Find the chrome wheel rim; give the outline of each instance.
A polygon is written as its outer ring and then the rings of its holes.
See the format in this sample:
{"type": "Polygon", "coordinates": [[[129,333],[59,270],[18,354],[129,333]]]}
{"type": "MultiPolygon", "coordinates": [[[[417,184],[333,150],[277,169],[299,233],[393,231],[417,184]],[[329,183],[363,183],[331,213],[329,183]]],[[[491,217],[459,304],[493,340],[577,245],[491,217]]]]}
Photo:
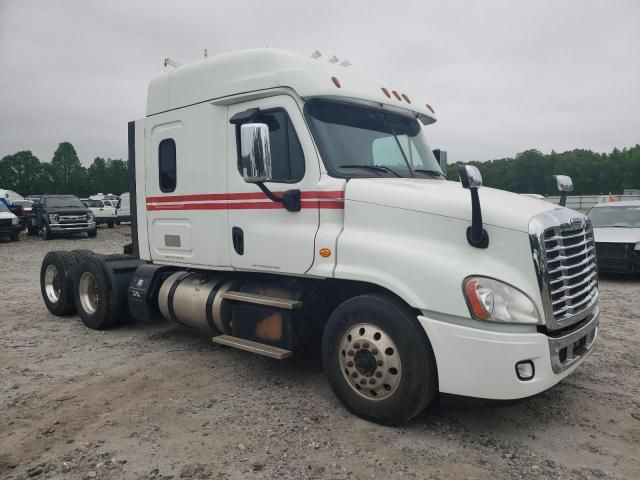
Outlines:
{"type": "Polygon", "coordinates": [[[93,314],[96,312],[99,302],[99,296],[95,276],[90,272],[84,272],[81,276],[79,282],[79,296],[82,307],[86,313],[93,314]]]}
{"type": "Polygon", "coordinates": [[[396,391],[399,385],[402,373],[400,356],[395,344],[389,335],[379,327],[369,324],[359,324],[352,327],[343,335],[338,353],[342,372],[347,382],[355,392],[366,399],[376,401],[388,398],[396,391]]]}
{"type": "Polygon", "coordinates": [[[45,287],[45,292],[48,299],[51,303],[58,303],[60,296],[60,276],[57,267],[52,264],[47,266],[45,273],[44,283],[45,287]]]}

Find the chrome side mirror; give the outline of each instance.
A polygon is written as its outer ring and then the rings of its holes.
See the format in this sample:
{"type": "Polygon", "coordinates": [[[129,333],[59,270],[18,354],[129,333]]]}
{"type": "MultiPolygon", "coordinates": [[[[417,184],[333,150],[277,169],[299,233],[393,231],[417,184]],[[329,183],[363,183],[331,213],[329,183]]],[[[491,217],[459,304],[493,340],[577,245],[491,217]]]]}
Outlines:
{"type": "Polygon", "coordinates": [[[241,125],[240,131],[241,161],[242,174],[246,183],[255,183],[264,182],[272,180],[272,166],[269,136],[269,129],[267,125],[262,123],[249,123],[241,125]]]}
{"type": "Polygon", "coordinates": [[[567,192],[573,191],[573,183],[571,177],[566,175],[555,175],[556,180],[557,184],[557,188],[560,193],[560,197],[559,206],[566,206],[567,192]]]}
{"type": "Polygon", "coordinates": [[[442,172],[445,176],[446,178],[448,165],[447,162],[447,153],[445,150],[435,149],[433,153],[439,165],[442,172]]]}
{"type": "Polygon", "coordinates": [[[461,183],[463,187],[470,190],[472,211],[472,224],[467,228],[466,235],[469,244],[474,247],[483,249],[488,247],[489,243],[489,237],[487,232],[483,227],[481,207],[478,193],[478,189],[482,186],[482,178],[478,168],[471,165],[463,165],[459,167],[459,175],[461,183]]]}
{"type": "Polygon", "coordinates": [[[482,177],[480,172],[478,168],[472,165],[464,165],[459,168],[459,175],[461,183],[463,187],[469,189],[478,188],[482,186],[482,177]]]}
{"type": "Polygon", "coordinates": [[[573,183],[571,177],[566,175],[555,175],[556,180],[557,184],[557,188],[559,192],[569,192],[573,191],[573,183]]]}

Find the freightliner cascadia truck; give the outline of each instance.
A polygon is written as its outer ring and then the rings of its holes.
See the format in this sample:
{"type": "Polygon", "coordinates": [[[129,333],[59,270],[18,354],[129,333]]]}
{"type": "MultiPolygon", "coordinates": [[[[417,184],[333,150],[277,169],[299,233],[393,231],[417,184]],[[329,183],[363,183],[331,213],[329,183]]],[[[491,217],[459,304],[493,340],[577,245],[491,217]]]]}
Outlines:
{"type": "Polygon", "coordinates": [[[132,242],[121,255],[104,256],[87,251],[49,252],[41,267],[41,291],[48,309],[59,316],[77,312],[87,327],[101,330],[130,320],[153,321],[162,317],[208,332],[215,343],[283,360],[318,348],[331,388],[350,412],[381,424],[400,424],[418,415],[440,394],[496,400],[524,399],[552,387],[576,369],[593,347],[598,333],[598,284],[592,227],[584,215],[548,202],[482,186],[479,170],[469,164],[460,168],[460,182],[446,181],[446,152],[430,149],[424,129],[436,121],[433,109],[417,96],[331,63],[274,49],[256,49],[201,59],[167,71],[149,83],[146,118],[128,123],[132,242]]]}

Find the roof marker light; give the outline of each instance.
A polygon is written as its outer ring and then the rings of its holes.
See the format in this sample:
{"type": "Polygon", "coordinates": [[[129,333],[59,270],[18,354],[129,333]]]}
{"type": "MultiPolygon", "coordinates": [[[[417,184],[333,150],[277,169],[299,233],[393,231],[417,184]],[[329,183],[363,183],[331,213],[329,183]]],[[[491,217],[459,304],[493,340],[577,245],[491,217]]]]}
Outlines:
{"type": "Polygon", "coordinates": [[[337,88],[341,88],[341,85],[337,77],[334,76],[330,78],[334,84],[337,88]]]}
{"type": "Polygon", "coordinates": [[[428,109],[433,113],[435,113],[434,109],[430,106],[432,105],[426,104],[427,109],[428,109]]]}
{"type": "Polygon", "coordinates": [[[411,103],[411,101],[407,95],[403,93],[401,95],[404,100],[408,103],[411,103]]]}
{"type": "Polygon", "coordinates": [[[383,87],[381,89],[384,94],[389,98],[391,98],[391,94],[389,92],[387,88],[383,87]]]}
{"type": "Polygon", "coordinates": [[[400,101],[402,101],[402,99],[400,95],[397,91],[393,90],[392,92],[395,97],[400,101]]]}

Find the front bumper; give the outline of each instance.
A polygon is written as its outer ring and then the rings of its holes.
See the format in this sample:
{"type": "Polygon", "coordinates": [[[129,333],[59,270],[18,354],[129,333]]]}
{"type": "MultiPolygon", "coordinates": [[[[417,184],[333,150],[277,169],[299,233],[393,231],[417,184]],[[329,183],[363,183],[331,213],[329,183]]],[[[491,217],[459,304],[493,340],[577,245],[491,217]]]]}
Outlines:
{"type": "Polygon", "coordinates": [[[1,226],[0,229],[0,237],[11,236],[18,234],[24,229],[24,227],[22,223],[17,223],[19,224],[8,226],[1,226]]]}
{"type": "Polygon", "coordinates": [[[61,233],[68,232],[70,233],[85,232],[93,230],[97,227],[95,222],[87,222],[85,223],[67,223],[49,224],[49,231],[56,233],[61,233]]]}
{"type": "Polygon", "coordinates": [[[426,331],[434,351],[438,370],[439,388],[441,393],[496,400],[512,400],[533,396],[555,385],[571,373],[586,357],[593,347],[598,333],[598,312],[597,307],[589,318],[573,331],[552,337],[539,332],[525,333],[506,333],[476,329],[419,316],[418,320],[426,331]],[[516,363],[529,360],[534,364],[535,376],[530,380],[519,380],[516,371],[516,363]]]}

